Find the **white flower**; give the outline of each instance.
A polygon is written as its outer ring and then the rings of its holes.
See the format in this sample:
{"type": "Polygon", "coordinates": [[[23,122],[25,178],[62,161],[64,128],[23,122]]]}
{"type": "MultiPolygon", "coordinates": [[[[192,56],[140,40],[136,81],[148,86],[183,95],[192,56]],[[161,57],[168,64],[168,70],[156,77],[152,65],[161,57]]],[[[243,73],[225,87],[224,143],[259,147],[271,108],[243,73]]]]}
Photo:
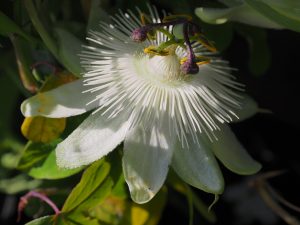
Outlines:
{"type": "MultiPolygon", "coordinates": [[[[82,54],[82,62],[86,71],[83,78],[50,91],[38,94],[23,102],[21,109],[25,116],[67,117],[77,115],[95,109],[91,115],[68,137],[58,145],[56,151],[57,163],[60,167],[73,168],[89,164],[103,157],[124,141],[123,170],[133,200],[139,203],[147,202],[155,195],[164,183],[170,165],[184,181],[209,193],[220,194],[223,190],[223,178],[216,160],[214,154],[231,170],[241,174],[248,174],[255,173],[260,169],[260,165],[249,156],[226,124],[239,116],[243,119],[249,116],[251,110],[245,111],[241,110],[241,99],[236,90],[240,90],[240,85],[234,80],[226,61],[211,56],[212,60],[209,64],[200,65],[198,74],[184,75],[180,69],[180,60],[186,56],[186,51],[181,47],[168,48],[168,56],[150,56],[144,52],[144,48],[151,46],[157,46],[168,39],[165,35],[158,32],[155,40],[147,40],[142,43],[133,42],[130,37],[133,29],[143,26],[137,17],[129,10],[127,14],[119,13],[114,19],[114,25],[101,24],[101,31],[91,31],[88,39],[95,46],[86,46],[82,54]]],[[[193,48],[197,57],[210,54],[202,44],[194,44],[193,48]]],[[[152,22],[157,24],[160,20],[156,9],[149,7],[152,22]]],[[[247,98],[250,101],[245,101],[251,109],[255,108],[255,103],[247,98]]]]}

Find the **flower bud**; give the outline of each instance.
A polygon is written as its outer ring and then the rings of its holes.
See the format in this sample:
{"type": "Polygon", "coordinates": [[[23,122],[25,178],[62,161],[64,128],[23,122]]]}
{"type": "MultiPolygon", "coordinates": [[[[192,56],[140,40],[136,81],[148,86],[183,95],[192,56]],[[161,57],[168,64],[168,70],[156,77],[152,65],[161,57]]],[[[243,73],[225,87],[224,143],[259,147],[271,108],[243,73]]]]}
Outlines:
{"type": "Polygon", "coordinates": [[[137,28],[134,30],[133,31],[131,35],[132,40],[136,42],[142,42],[146,40],[147,38],[147,34],[149,30],[148,28],[144,26],[144,27],[137,28]]]}

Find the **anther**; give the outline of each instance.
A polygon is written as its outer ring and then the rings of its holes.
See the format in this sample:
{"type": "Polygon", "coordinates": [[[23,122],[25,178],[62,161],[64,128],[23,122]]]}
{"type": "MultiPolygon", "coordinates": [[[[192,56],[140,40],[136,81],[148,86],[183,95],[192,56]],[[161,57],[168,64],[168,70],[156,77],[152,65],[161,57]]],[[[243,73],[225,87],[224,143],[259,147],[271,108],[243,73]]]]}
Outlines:
{"type": "Polygon", "coordinates": [[[131,37],[133,41],[138,42],[142,42],[146,40],[147,39],[147,35],[148,33],[151,29],[147,26],[142,26],[144,27],[137,28],[132,32],[131,37]]]}
{"type": "Polygon", "coordinates": [[[182,64],[180,68],[183,74],[197,74],[199,71],[199,66],[196,64],[198,63],[192,62],[189,60],[188,60],[182,64]]]}

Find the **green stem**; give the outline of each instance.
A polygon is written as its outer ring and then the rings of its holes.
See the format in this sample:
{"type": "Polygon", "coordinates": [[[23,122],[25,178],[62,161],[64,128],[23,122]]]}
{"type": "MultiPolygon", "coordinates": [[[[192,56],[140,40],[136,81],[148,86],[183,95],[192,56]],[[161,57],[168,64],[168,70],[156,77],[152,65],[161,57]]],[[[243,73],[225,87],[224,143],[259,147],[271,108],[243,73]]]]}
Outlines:
{"type": "Polygon", "coordinates": [[[192,197],[194,206],[200,213],[205,219],[211,223],[215,223],[217,220],[216,215],[211,211],[212,210],[208,211],[208,207],[207,207],[204,202],[201,201],[201,200],[191,188],[189,187],[192,197]]]}
{"type": "Polygon", "coordinates": [[[295,217],[290,214],[275,202],[267,191],[266,188],[264,181],[259,181],[261,182],[257,182],[256,187],[259,194],[266,204],[289,225],[300,225],[300,222],[295,217]]]}
{"type": "Polygon", "coordinates": [[[186,190],[186,194],[188,202],[189,214],[189,225],[193,225],[194,223],[194,210],[193,197],[190,187],[186,184],[185,183],[186,190]]]}

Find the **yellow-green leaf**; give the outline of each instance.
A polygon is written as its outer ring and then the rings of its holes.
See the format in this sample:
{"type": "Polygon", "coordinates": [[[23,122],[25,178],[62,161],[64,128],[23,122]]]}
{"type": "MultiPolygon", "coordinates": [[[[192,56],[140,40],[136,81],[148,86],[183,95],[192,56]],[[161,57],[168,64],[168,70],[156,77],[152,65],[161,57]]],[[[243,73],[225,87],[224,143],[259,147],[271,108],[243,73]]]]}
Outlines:
{"type": "Polygon", "coordinates": [[[111,194],[99,205],[95,207],[88,212],[89,217],[98,220],[100,224],[128,225],[157,225],[159,221],[167,199],[167,189],[164,187],[151,201],[145,204],[137,204],[130,200],[118,197],[111,194]]]}
{"type": "Polygon", "coordinates": [[[144,225],[149,218],[149,212],[145,209],[141,207],[138,205],[132,205],[131,210],[131,217],[132,225],[144,225]]]}
{"type": "Polygon", "coordinates": [[[29,222],[24,225],[48,225],[53,224],[54,220],[54,216],[45,216],[40,218],[39,218],[29,222]]]}
{"type": "Polygon", "coordinates": [[[35,142],[49,143],[50,142],[58,138],[63,131],[64,131],[66,124],[66,119],[64,118],[47,118],[39,116],[35,117],[26,117],[21,127],[21,131],[24,136],[29,140],[35,142]]]}
{"type": "Polygon", "coordinates": [[[77,207],[90,197],[102,184],[107,176],[110,170],[110,164],[103,160],[98,160],[86,169],[86,170],[83,174],[81,180],[78,185],[74,188],[64,204],[62,211],[65,212],[69,212],[77,207]]]}

